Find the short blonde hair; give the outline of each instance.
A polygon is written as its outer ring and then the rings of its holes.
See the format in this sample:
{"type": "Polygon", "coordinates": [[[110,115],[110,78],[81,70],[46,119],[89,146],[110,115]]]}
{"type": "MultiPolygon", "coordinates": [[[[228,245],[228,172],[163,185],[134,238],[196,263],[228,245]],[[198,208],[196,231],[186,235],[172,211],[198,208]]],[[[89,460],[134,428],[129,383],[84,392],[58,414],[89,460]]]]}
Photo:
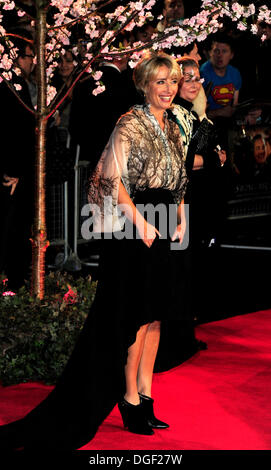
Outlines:
{"type": "Polygon", "coordinates": [[[165,66],[169,69],[170,73],[170,77],[175,78],[180,82],[181,76],[181,72],[180,68],[175,59],[171,56],[163,52],[158,52],[150,51],[145,54],[138,64],[135,67],[133,75],[133,79],[136,89],[140,92],[144,94],[146,91],[149,82],[157,75],[158,71],[161,66],[165,66]]]}

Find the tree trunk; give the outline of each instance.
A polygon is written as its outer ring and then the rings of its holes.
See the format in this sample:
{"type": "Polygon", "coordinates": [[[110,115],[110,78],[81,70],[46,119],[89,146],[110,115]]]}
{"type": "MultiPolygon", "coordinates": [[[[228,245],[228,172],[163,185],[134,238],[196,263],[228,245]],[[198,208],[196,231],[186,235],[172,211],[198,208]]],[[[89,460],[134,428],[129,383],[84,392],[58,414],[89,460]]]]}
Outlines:
{"type": "Polygon", "coordinates": [[[46,113],[46,75],[45,52],[46,28],[46,10],[41,2],[37,0],[36,4],[37,12],[36,30],[37,62],[37,92],[38,90],[37,103],[36,134],[36,151],[35,174],[35,206],[32,243],[32,286],[31,290],[33,295],[43,298],[44,294],[45,262],[45,257],[46,249],[48,245],[46,227],[46,199],[45,201],[46,189],[45,178],[46,174],[45,170],[46,158],[46,128],[47,124],[46,113]]]}

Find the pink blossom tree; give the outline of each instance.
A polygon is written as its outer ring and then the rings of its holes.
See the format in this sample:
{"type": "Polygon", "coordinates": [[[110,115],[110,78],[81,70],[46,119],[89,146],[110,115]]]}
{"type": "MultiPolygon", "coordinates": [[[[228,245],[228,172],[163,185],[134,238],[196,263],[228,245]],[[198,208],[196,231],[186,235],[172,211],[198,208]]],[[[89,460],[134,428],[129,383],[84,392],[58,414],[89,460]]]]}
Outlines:
{"type": "Polygon", "coordinates": [[[252,34],[257,34],[257,22],[264,21],[271,24],[271,11],[265,4],[256,8],[254,4],[244,6],[236,2],[228,2],[213,0],[203,0],[199,13],[191,18],[185,19],[182,25],[174,25],[168,28],[162,33],[154,33],[149,43],[134,43],[132,47],[114,47],[114,40],[121,31],[131,31],[135,26],[140,27],[148,20],[153,19],[152,10],[156,0],[125,1],[125,5],[118,4],[117,0],[32,0],[34,13],[33,18],[24,8],[24,3],[11,0],[0,0],[0,81],[4,80],[13,93],[21,100],[18,91],[20,86],[16,82],[16,77],[20,72],[15,60],[17,55],[12,39],[2,24],[3,18],[7,20],[11,11],[21,17],[27,17],[35,38],[37,87],[38,93],[37,107],[34,112],[36,121],[35,205],[35,212],[32,242],[33,253],[32,262],[32,293],[42,298],[44,294],[45,253],[48,245],[46,230],[45,211],[45,196],[46,128],[48,120],[55,112],[83,74],[87,72],[93,76],[95,86],[91,93],[98,94],[104,90],[101,73],[96,66],[100,60],[129,54],[129,65],[133,67],[147,48],[170,50],[172,46],[184,46],[196,40],[203,41],[211,33],[217,32],[223,25],[223,18],[229,16],[239,30],[251,29],[252,34]],[[57,59],[65,52],[64,46],[72,47],[74,55],[79,57],[81,47],[80,43],[71,43],[71,30],[78,22],[83,25],[85,38],[85,51],[82,59],[78,61],[71,77],[71,85],[63,97],[63,89],[58,92],[50,83],[58,63],[57,59]],[[108,11],[104,14],[105,24],[101,30],[101,11],[108,11]]]}

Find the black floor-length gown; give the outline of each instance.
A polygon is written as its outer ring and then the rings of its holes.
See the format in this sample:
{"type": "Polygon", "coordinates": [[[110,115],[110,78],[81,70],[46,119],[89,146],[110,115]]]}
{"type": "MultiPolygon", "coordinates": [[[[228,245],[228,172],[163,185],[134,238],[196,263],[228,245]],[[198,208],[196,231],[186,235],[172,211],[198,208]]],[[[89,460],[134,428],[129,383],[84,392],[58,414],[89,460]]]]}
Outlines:
{"type": "MultiPolygon", "coordinates": [[[[144,324],[161,319],[161,338],[155,370],[164,371],[177,365],[197,351],[190,311],[189,250],[172,250],[171,241],[166,233],[162,238],[156,237],[151,248],[147,248],[141,239],[117,239],[117,235],[111,240],[104,239],[100,263],[100,274],[96,295],[89,314],[76,346],[66,367],[55,388],[43,402],[22,419],[0,427],[0,449],[14,448],[72,450],[80,448],[93,438],[99,426],[126,392],[124,370],[129,346],[134,343],[138,329],[144,324]]],[[[150,203],[155,205],[162,203],[167,207],[174,202],[171,191],[162,188],[156,189],[145,188],[135,194],[134,202],[143,204],[150,203]]]]}
{"type": "MultiPolygon", "coordinates": [[[[104,240],[100,268],[101,275],[98,284],[96,296],[85,324],[74,351],[57,385],[47,398],[24,418],[13,423],[0,427],[0,448],[51,449],[65,450],[78,449],[93,438],[99,426],[125,392],[124,368],[127,356],[127,349],[135,340],[137,330],[144,324],[156,320],[162,320],[160,344],[155,371],[165,371],[177,365],[196,351],[192,322],[189,307],[189,278],[187,269],[189,251],[173,251],[169,249],[170,241],[157,237],[149,250],[141,240],[104,240]]],[[[168,191],[155,191],[152,197],[162,196],[164,201],[170,196],[168,191]]]]}

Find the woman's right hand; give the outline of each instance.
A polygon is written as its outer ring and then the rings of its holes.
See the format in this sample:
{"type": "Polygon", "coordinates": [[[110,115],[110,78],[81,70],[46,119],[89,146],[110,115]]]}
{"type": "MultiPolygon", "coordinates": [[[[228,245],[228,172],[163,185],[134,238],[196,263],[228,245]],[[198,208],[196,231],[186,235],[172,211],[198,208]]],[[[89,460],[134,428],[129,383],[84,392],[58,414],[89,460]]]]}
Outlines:
{"type": "Polygon", "coordinates": [[[153,242],[157,235],[161,237],[160,232],[152,224],[148,223],[146,219],[143,216],[137,209],[130,197],[121,181],[120,180],[119,186],[118,203],[121,210],[125,215],[136,227],[138,231],[140,237],[145,245],[150,248],[153,242]]]}
{"type": "Polygon", "coordinates": [[[10,195],[13,195],[15,191],[17,185],[19,181],[19,178],[13,177],[9,177],[9,176],[5,174],[3,177],[4,181],[2,182],[3,186],[11,188],[10,195]]]}
{"type": "Polygon", "coordinates": [[[137,223],[136,225],[139,235],[145,245],[149,248],[151,247],[157,235],[161,238],[161,236],[160,232],[156,229],[156,227],[146,221],[146,219],[144,219],[137,223]]]}

